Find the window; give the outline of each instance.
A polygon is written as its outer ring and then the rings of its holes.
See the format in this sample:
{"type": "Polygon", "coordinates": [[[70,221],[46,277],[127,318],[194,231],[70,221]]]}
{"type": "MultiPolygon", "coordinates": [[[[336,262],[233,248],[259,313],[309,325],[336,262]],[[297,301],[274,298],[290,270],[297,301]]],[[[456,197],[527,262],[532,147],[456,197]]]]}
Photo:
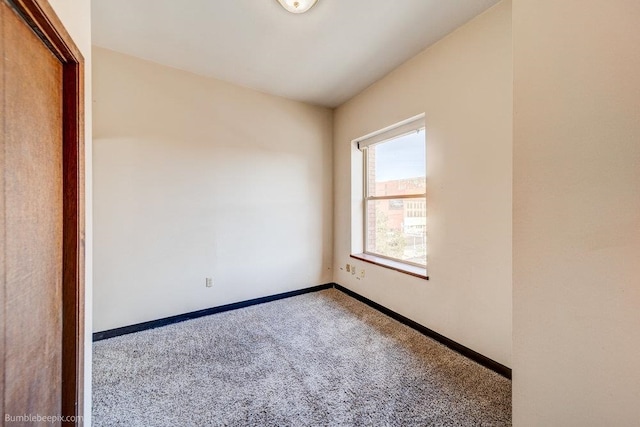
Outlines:
{"type": "Polygon", "coordinates": [[[364,255],[385,260],[426,269],[427,258],[426,187],[426,147],[424,117],[411,119],[389,129],[358,140],[358,148],[363,151],[364,189],[363,211],[364,237],[364,255]]]}

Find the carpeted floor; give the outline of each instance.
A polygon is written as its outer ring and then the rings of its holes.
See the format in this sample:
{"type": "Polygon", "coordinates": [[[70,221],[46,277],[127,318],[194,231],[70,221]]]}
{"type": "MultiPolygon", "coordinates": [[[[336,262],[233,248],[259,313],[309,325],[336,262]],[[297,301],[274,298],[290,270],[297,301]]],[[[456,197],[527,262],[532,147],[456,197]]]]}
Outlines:
{"type": "Polygon", "coordinates": [[[93,352],[93,422],[95,426],[427,426],[511,426],[511,382],[506,379],[335,289],[331,289],[205,317],[155,329],[95,342],[93,352]]]}

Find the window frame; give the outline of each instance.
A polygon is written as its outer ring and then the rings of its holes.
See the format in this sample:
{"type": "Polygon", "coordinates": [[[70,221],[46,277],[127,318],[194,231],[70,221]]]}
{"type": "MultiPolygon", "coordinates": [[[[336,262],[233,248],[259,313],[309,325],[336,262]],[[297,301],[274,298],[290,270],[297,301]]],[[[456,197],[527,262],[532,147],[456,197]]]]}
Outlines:
{"type": "MultiPolygon", "coordinates": [[[[362,242],[363,246],[361,255],[351,255],[360,260],[359,256],[363,256],[367,261],[377,263],[374,259],[379,259],[379,264],[393,269],[428,279],[427,272],[427,260],[425,256],[425,265],[374,252],[368,250],[368,219],[370,202],[385,200],[403,200],[403,201],[416,199],[424,201],[426,216],[427,204],[427,189],[422,193],[396,195],[372,196],[368,178],[369,172],[369,147],[385,143],[422,130],[425,134],[424,142],[426,151],[426,129],[424,113],[389,127],[355,140],[357,147],[363,154],[362,186],[363,202],[362,230],[363,234],[362,242]],[[425,275],[415,274],[416,269],[424,269],[425,275]],[[407,270],[397,268],[398,264],[408,266],[407,270]],[[386,266],[384,260],[391,261],[386,266]]],[[[426,172],[426,156],[425,158],[425,174],[426,172]]],[[[425,245],[426,243],[426,228],[425,230],[425,245]]]]}

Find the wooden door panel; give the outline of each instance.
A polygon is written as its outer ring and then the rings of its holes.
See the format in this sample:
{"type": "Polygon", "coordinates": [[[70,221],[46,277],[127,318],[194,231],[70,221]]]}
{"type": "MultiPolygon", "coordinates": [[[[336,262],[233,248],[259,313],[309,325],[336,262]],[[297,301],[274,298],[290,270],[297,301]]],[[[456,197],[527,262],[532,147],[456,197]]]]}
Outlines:
{"type": "Polygon", "coordinates": [[[5,237],[5,386],[4,413],[16,415],[25,414],[59,415],[61,411],[62,323],[62,267],[63,181],[62,64],[12,9],[2,2],[2,24],[4,52],[4,95],[5,237]]]}
{"type": "Polygon", "coordinates": [[[64,425],[82,424],[83,403],[84,239],[84,187],[83,160],[84,154],[83,57],[47,0],[0,0],[0,247],[0,281],[2,285],[0,292],[0,414],[17,415],[31,414],[73,416],[64,425]]]}
{"type": "Polygon", "coordinates": [[[4,152],[5,141],[4,128],[5,117],[4,112],[4,59],[4,19],[5,7],[0,7],[0,241],[3,245],[0,251],[0,282],[2,282],[3,288],[0,292],[0,409],[3,416],[6,412],[4,409],[4,368],[5,364],[4,357],[6,353],[5,350],[5,293],[4,289],[5,285],[5,256],[4,251],[5,233],[5,229],[4,174],[5,169],[4,152]]]}

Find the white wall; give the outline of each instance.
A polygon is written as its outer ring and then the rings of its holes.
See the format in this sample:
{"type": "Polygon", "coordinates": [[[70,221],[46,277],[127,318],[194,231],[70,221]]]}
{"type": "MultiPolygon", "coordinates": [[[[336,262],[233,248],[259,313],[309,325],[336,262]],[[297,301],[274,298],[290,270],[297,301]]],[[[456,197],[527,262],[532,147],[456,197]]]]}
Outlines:
{"type": "Polygon", "coordinates": [[[99,331],[330,282],[332,255],[332,111],[284,99],[94,47],[94,135],[95,245],[94,330],[99,331]],[[204,277],[213,277],[214,286],[206,289],[204,277]]]}
{"type": "MultiPolygon", "coordinates": [[[[512,136],[512,70],[511,3],[503,1],[408,62],[338,109],[334,115],[335,209],[334,281],[507,366],[511,366],[511,352],[512,136]],[[358,218],[352,218],[352,195],[361,194],[359,153],[350,145],[353,139],[424,112],[426,116],[427,151],[428,242],[429,281],[350,259],[351,241],[353,223],[359,223],[358,218]],[[366,270],[366,277],[360,280],[344,271],[345,263],[353,263],[366,270]]],[[[354,215],[358,216],[359,202],[355,200],[354,215]]]]}
{"type": "Polygon", "coordinates": [[[92,258],[93,239],[92,226],[92,91],[91,13],[90,8],[90,0],[49,0],[50,4],[58,16],[84,57],[85,75],[85,319],[84,378],[85,382],[84,391],[84,426],[91,426],[91,387],[92,347],[92,285],[93,281],[92,258]]]}
{"type": "Polygon", "coordinates": [[[513,0],[514,67],[514,197],[513,282],[514,333],[513,400],[514,426],[637,426],[640,421],[640,231],[640,15],[640,2],[633,0],[513,0]]]}

